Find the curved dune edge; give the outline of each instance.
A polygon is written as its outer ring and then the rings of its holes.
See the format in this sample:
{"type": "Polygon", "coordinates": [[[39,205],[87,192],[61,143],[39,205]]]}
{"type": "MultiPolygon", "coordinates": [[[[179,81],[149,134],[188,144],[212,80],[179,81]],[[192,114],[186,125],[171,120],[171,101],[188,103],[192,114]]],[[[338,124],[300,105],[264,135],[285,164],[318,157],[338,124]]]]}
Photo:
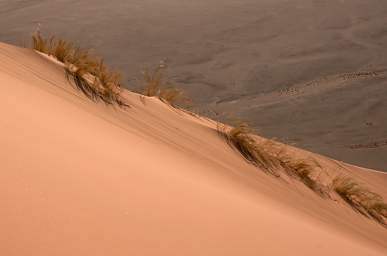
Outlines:
{"type": "MultiPolygon", "coordinates": [[[[137,94],[126,91],[124,95],[133,108],[124,110],[90,102],[67,83],[61,66],[31,50],[0,44],[0,110],[1,175],[0,200],[3,204],[0,213],[0,223],[2,227],[0,249],[3,255],[384,255],[387,251],[387,230],[376,223],[360,216],[343,204],[322,199],[297,183],[287,184],[267,176],[248,164],[217,135],[215,122],[174,109],[156,99],[148,98],[143,102],[137,94]]],[[[341,163],[316,155],[334,170],[340,164],[351,174],[385,197],[387,196],[387,175],[341,163]]],[[[297,154],[311,154],[295,149],[297,154]]]]}

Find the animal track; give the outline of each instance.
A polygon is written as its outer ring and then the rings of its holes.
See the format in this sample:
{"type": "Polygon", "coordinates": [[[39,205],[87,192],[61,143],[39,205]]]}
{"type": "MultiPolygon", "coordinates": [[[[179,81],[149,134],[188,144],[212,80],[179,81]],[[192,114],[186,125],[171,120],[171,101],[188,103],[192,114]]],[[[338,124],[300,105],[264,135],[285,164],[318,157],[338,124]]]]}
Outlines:
{"type": "Polygon", "coordinates": [[[348,73],[343,73],[324,77],[310,81],[306,83],[292,86],[291,87],[283,88],[277,91],[280,96],[289,96],[299,94],[305,92],[309,89],[319,87],[323,84],[327,86],[334,87],[339,85],[340,83],[350,81],[364,79],[379,77],[385,77],[387,74],[387,70],[377,70],[373,71],[363,71],[348,73]]]}
{"type": "Polygon", "coordinates": [[[387,146],[387,139],[379,141],[373,142],[372,142],[364,144],[356,144],[348,146],[351,149],[358,149],[367,148],[365,149],[377,148],[387,146]]]}

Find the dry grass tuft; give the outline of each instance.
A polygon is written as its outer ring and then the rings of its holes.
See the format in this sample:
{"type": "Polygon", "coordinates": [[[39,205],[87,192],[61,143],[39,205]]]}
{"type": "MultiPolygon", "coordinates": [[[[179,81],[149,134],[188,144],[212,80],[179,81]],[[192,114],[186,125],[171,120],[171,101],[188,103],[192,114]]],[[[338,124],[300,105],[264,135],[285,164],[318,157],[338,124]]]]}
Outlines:
{"type": "Polygon", "coordinates": [[[85,96],[94,101],[102,100],[105,104],[112,105],[114,104],[122,107],[128,106],[121,96],[121,76],[118,72],[110,70],[104,63],[102,58],[96,57],[91,54],[89,50],[85,50],[75,46],[67,41],[53,37],[45,39],[38,30],[32,35],[33,49],[53,56],[60,61],[64,63],[66,78],[74,84],[85,96]]]}
{"type": "Polygon", "coordinates": [[[266,173],[274,176],[279,178],[278,170],[281,165],[280,161],[269,153],[266,148],[256,142],[251,136],[252,130],[248,125],[243,123],[227,131],[224,126],[218,125],[218,133],[224,138],[225,138],[229,145],[231,145],[250,163],[260,168],[266,173]]]}
{"type": "Polygon", "coordinates": [[[172,85],[168,79],[167,75],[167,71],[168,67],[165,62],[160,62],[160,64],[153,69],[145,68],[142,73],[143,77],[143,86],[142,94],[146,96],[153,97],[157,97],[161,100],[173,106],[178,102],[182,102],[187,100],[183,95],[182,91],[176,88],[172,85]]]}
{"type": "Polygon", "coordinates": [[[280,169],[289,177],[295,179],[299,181],[314,192],[321,197],[326,198],[330,198],[330,188],[322,183],[319,179],[320,174],[324,171],[322,167],[315,158],[298,158],[287,151],[286,146],[273,140],[265,140],[265,142],[261,142],[261,147],[266,148],[266,151],[280,163],[280,169]]]}
{"type": "Polygon", "coordinates": [[[332,199],[331,194],[332,190],[336,192],[353,210],[367,217],[376,221],[387,228],[387,205],[381,196],[362,186],[353,179],[349,177],[341,176],[337,177],[327,185],[320,181],[320,176],[325,173],[329,179],[329,175],[318,162],[314,158],[300,159],[290,153],[288,153],[284,146],[271,140],[267,140],[263,142],[257,142],[252,135],[253,131],[245,124],[241,124],[233,128],[228,129],[223,125],[218,124],[217,131],[232,147],[239,151],[244,158],[267,173],[277,177],[281,177],[280,172],[282,169],[288,177],[296,179],[301,182],[307,187],[323,198],[332,199]]]}
{"type": "Polygon", "coordinates": [[[54,37],[51,43],[51,50],[50,54],[54,56],[60,61],[64,63],[71,55],[74,50],[74,45],[71,43],[61,39],[56,40],[54,37]]]}
{"type": "Polygon", "coordinates": [[[160,90],[159,96],[161,100],[165,101],[168,103],[172,105],[174,105],[174,103],[181,99],[182,95],[182,91],[178,89],[173,87],[168,87],[170,88],[167,88],[160,90]]]}
{"type": "Polygon", "coordinates": [[[227,140],[227,142],[240,152],[243,157],[249,162],[262,169],[267,173],[280,178],[280,171],[283,171],[290,177],[298,180],[320,196],[326,198],[330,197],[329,194],[329,189],[317,181],[316,172],[321,170],[321,167],[317,161],[313,159],[298,159],[287,153],[283,146],[271,140],[268,140],[264,142],[258,142],[252,137],[253,131],[248,125],[243,123],[227,131],[223,126],[218,125],[218,133],[227,140]]]}
{"type": "Polygon", "coordinates": [[[120,95],[121,91],[121,83],[122,77],[121,73],[118,72],[110,69],[104,64],[103,60],[101,60],[97,70],[96,76],[99,83],[104,89],[101,94],[102,96],[101,100],[102,99],[105,103],[109,104],[112,102],[114,102],[120,106],[128,106],[120,95]]]}
{"type": "Polygon", "coordinates": [[[287,175],[291,177],[295,178],[301,182],[310,189],[320,196],[324,198],[330,198],[330,189],[325,186],[319,182],[315,174],[319,171],[321,172],[322,168],[320,164],[316,160],[311,158],[309,159],[298,159],[285,154],[278,155],[281,162],[287,175]]]}
{"type": "Polygon", "coordinates": [[[334,179],[333,183],[333,187],[335,191],[352,209],[366,217],[374,220],[381,224],[387,228],[387,222],[386,224],[387,214],[387,205],[381,196],[369,190],[368,188],[364,187],[351,178],[344,176],[339,176],[334,179]]]}
{"type": "Polygon", "coordinates": [[[165,86],[166,82],[165,73],[167,66],[161,62],[158,66],[153,69],[147,68],[144,69],[142,73],[143,75],[144,86],[143,95],[151,97],[155,96],[159,96],[161,87],[165,86]]]}

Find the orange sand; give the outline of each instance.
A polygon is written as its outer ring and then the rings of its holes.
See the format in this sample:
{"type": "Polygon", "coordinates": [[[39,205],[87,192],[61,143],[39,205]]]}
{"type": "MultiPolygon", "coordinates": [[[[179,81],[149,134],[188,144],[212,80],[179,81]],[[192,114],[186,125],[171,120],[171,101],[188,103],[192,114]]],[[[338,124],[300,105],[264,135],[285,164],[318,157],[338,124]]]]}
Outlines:
{"type": "MultiPolygon", "coordinates": [[[[255,255],[362,255],[387,255],[387,230],[378,224],[355,213],[343,203],[322,199],[296,182],[288,184],[268,176],[247,163],[216,134],[214,121],[195,117],[172,108],[154,98],[146,98],[144,105],[138,95],[130,92],[124,94],[133,108],[122,110],[91,102],[71,87],[65,79],[63,69],[60,65],[31,50],[0,44],[0,161],[1,165],[0,208],[0,253],[5,256],[39,256],[174,255],[242,256],[255,255]]],[[[363,169],[341,163],[353,175],[386,197],[387,193],[387,174],[363,169]]],[[[332,160],[316,155],[333,169],[338,167],[332,160]]],[[[298,154],[309,154],[300,150],[298,154]]]]}

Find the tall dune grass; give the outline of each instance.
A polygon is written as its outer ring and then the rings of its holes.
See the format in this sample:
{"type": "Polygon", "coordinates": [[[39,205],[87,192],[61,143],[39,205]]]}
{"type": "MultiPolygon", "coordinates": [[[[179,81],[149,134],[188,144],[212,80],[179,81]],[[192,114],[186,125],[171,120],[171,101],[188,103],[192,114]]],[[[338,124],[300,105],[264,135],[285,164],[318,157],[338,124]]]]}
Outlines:
{"type": "Polygon", "coordinates": [[[102,101],[106,104],[111,105],[117,105],[121,107],[129,106],[127,104],[121,95],[121,75],[117,72],[108,68],[104,63],[102,58],[92,55],[89,50],[86,50],[76,46],[72,43],[64,40],[53,37],[53,36],[47,39],[37,30],[32,36],[32,48],[40,52],[53,56],[59,61],[64,63],[66,78],[79,90],[87,97],[94,101],[102,101]]]}
{"type": "Polygon", "coordinates": [[[271,155],[267,150],[267,148],[263,147],[254,140],[250,135],[252,131],[250,127],[246,123],[241,123],[241,124],[228,130],[227,130],[225,126],[218,124],[218,132],[225,140],[226,138],[227,143],[237,150],[248,162],[258,167],[266,173],[274,176],[279,177],[278,169],[282,166],[279,160],[271,155]]]}
{"type": "Polygon", "coordinates": [[[50,54],[51,54],[56,57],[59,61],[63,62],[67,61],[67,59],[71,57],[75,48],[73,44],[62,39],[59,39],[55,41],[53,45],[51,43],[51,49],[52,47],[50,54]]]}
{"type": "Polygon", "coordinates": [[[282,164],[286,173],[291,177],[295,178],[301,182],[307,187],[323,198],[330,198],[330,190],[328,186],[322,184],[318,179],[316,173],[322,170],[321,166],[316,160],[312,158],[308,158],[300,159],[294,157],[286,154],[281,154],[283,155],[279,155],[279,160],[282,164]]]}
{"type": "Polygon", "coordinates": [[[363,186],[353,179],[347,176],[339,176],[334,179],[333,183],[333,187],[335,191],[352,209],[366,217],[372,219],[376,221],[382,225],[387,228],[387,205],[384,201],[383,197],[363,186]]]}
{"type": "Polygon", "coordinates": [[[259,142],[253,137],[253,131],[249,126],[243,123],[228,130],[221,125],[218,125],[218,133],[231,145],[250,163],[258,167],[266,173],[279,178],[281,177],[281,172],[291,178],[298,180],[321,197],[329,198],[329,189],[318,181],[315,174],[322,167],[313,159],[299,159],[293,156],[286,151],[284,146],[271,140],[259,142]]]}
{"type": "Polygon", "coordinates": [[[279,178],[281,177],[281,171],[289,177],[296,179],[301,182],[307,187],[323,198],[332,199],[332,190],[341,197],[352,209],[366,217],[374,220],[387,228],[387,205],[381,196],[365,187],[350,177],[339,175],[330,182],[329,181],[324,184],[318,178],[324,170],[323,166],[314,158],[302,159],[296,157],[292,154],[287,153],[285,146],[270,140],[259,142],[253,137],[253,131],[244,123],[230,129],[226,129],[224,125],[218,125],[218,133],[250,163],[258,167],[266,173],[279,178]]]}

